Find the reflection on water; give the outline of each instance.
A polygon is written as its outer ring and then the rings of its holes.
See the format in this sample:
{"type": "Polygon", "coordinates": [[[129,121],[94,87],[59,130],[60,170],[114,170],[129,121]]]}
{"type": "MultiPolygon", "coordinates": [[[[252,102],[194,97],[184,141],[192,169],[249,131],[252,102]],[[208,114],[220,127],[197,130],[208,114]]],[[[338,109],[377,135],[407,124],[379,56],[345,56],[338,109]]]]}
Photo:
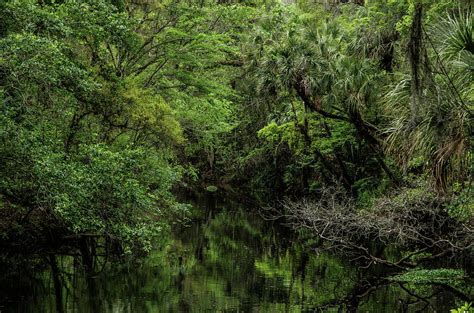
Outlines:
{"type": "Polygon", "coordinates": [[[99,274],[92,277],[85,275],[74,256],[41,255],[32,259],[19,256],[4,256],[13,267],[1,269],[0,302],[0,312],[75,312],[79,313],[92,312],[251,312],[311,312],[315,311],[334,312],[401,312],[422,310],[444,312],[455,306],[455,300],[451,294],[432,286],[416,287],[391,284],[379,277],[369,277],[345,260],[328,255],[305,251],[274,225],[242,210],[228,206],[211,210],[208,206],[202,206],[190,226],[177,229],[171,238],[162,238],[164,245],[138,264],[107,265],[99,274]]]}

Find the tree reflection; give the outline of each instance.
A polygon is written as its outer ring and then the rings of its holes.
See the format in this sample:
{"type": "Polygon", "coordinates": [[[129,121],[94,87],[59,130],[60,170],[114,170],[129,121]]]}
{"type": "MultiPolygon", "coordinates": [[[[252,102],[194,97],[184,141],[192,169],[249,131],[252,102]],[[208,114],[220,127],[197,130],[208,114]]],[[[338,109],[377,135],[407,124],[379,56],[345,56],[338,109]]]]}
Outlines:
{"type": "MultiPolygon", "coordinates": [[[[421,286],[390,281],[384,275],[391,274],[381,269],[360,269],[349,261],[327,254],[310,250],[301,245],[278,225],[269,222],[238,208],[219,209],[219,205],[215,206],[210,205],[194,218],[194,223],[176,231],[172,236],[160,239],[162,244],[145,259],[121,264],[109,263],[101,271],[103,263],[99,256],[92,264],[92,268],[84,267],[80,255],[60,255],[48,254],[46,258],[30,257],[26,263],[37,264],[30,269],[26,284],[9,280],[2,276],[3,285],[16,286],[24,297],[6,303],[2,295],[3,312],[78,312],[176,312],[229,311],[310,312],[327,311],[354,312],[358,311],[377,312],[383,311],[392,312],[454,307],[456,296],[441,286],[421,286]]],[[[24,264],[15,269],[30,268],[24,264]]]]}

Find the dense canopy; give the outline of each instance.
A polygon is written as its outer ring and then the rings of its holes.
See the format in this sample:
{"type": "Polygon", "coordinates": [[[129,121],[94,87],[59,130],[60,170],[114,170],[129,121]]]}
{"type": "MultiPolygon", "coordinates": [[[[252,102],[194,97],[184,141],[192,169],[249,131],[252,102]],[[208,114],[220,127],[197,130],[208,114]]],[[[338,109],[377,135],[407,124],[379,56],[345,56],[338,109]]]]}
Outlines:
{"type": "MultiPolygon", "coordinates": [[[[224,195],[268,206],[276,200],[281,201],[271,211],[274,217],[284,217],[294,229],[341,253],[362,254],[369,263],[383,258],[380,254],[369,252],[363,242],[379,242],[383,247],[395,245],[410,254],[436,259],[448,255],[462,255],[472,261],[474,230],[473,156],[474,80],[474,27],[471,1],[429,0],[348,1],[328,0],[274,1],[74,0],[9,0],[0,2],[0,247],[7,249],[51,247],[79,250],[87,267],[99,245],[116,257],[146,255],[156,244],[156,238],[190,217],[186,198],[195,194],[224,195]]],[[[408,267],[417,265],[403,257],[390,263],[408,267]]]]}

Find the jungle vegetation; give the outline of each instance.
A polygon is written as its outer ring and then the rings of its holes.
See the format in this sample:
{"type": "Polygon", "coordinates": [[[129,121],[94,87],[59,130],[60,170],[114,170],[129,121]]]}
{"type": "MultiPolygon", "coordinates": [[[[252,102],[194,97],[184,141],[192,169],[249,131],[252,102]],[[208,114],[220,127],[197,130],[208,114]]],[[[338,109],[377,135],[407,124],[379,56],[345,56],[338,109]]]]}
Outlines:
{"type": "Polygon", "coordinates": [[[280,217],[297,231],[316,239],[316,245],[359,256],[368,263],[376,262],[406,269],[455,254],[461,264],[472,263],[474,237],[473,142],[474,60],[473,19],[470,1],[432,0],[345,1],[327,0],[282,1],[238,0],[9,0],[0,2],[0,248],[5,249],[77,249],[88,267],[98,250],[116,257],[143,255],[151,251],[155,237],[186,218],[187,208],[178,195],[194,193],[224,194],[261,203],[271,217],[280,217]],[[402,249],[399,255],[389,257],[383,252],[392,246],[402,249]]]}

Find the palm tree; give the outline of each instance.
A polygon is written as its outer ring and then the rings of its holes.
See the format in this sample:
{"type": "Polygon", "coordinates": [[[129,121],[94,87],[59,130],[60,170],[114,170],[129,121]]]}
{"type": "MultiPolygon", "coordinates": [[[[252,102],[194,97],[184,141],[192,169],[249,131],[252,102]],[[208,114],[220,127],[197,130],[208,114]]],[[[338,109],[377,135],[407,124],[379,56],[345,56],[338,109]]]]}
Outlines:
{"type": "Polygon", "coordinates": [[[472,13],[469,11],[443,20],[429,32],[425,30],[420,17],[419,26],[421,40],[418,53],[420,57],[416,60],[411,59],[412,69],[417,66],[420,70],[404,76],[386,96],[387,109],[392,113],[393,121],[387,131],[389,135],[387,148],[400,162],[406,169],[412,160],[418,157],[424,158],[436,190],[443,194],[449,191],[449,185],[454,181],[464,181],[467,177],[466,166],[472,154],[469,150],[472,146],[472,112],[474,60],[473,27],[472,13]],[[416,101],[417,111],[412,109],[416,101]]]}
{"type": "MultiPolygon", "coordinates": [[[[396,177],[385,163],[377,128],[366,120],[364,113],[370,102],[374,102],[374,94],[377,89],[372,87],[375,70],[369,63],[345,56],[341,52],[341,48],[344,44],[336,26],[328,22],[324,27],[314,29],[305,25],[292,26],[295,28],[283,32],[276,38],[267,43],[254,71],[259,92],[262,96],[274,98],[282,94],[299,99],[307,110],[314,113],[327,126],[326,121],[332,120],[350,124],[354,127],[360,141],[366,144],[382,170],[386,172],[390,179],[397,181],[396,177]]],[[[329,161],[325,159],[320,151],[314,150],[317,157],[332,175],[341,177],[346,188],[351,189],[356,177],[347,170],[345,163],[335,151],[332,158],[337,160],[338,168],[331,166],[329,161]]],[[[309,144],[312,140],[306,122],[297,126],[309,144]]]]}

